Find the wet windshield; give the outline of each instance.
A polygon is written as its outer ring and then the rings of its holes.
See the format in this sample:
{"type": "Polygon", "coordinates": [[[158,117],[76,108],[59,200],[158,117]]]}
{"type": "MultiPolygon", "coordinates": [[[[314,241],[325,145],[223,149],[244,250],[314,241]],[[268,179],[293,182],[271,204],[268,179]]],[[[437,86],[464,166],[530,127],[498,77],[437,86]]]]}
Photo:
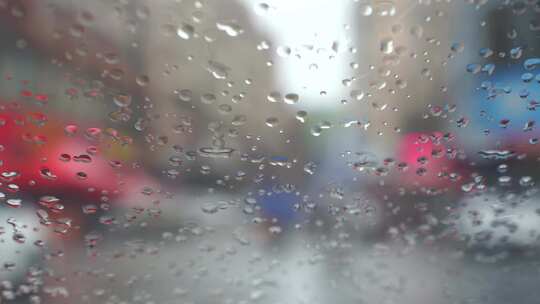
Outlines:
{"type": "Polygon", "coordinates": [[[270,304],[381,303],[502,304],[539,302],[540,258],[540,195],[536,181],[540,176],[540,133],[536,124],[540,102],[540,2],[535,0],[271,0],[0,0],[0,214],[0,303],[177,303],[270,304]]]}

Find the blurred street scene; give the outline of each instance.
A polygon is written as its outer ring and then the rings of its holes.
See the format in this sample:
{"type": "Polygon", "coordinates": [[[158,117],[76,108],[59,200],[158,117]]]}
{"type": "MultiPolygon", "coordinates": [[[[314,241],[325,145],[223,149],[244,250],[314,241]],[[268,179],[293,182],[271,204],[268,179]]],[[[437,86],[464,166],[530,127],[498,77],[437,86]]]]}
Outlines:
{"type": "Polygon", "coordinates": [[[540,195],[536,181],[540,176],[540,133],[536,127],[540,104],[540,18],[540,1],[533,0],[75,0],[0,0],[0,227],[0,303],[223,303],[227,304],[424,303],[459,304],[538,303],[540,292],[534,287],[540,280],[540,195]]]}

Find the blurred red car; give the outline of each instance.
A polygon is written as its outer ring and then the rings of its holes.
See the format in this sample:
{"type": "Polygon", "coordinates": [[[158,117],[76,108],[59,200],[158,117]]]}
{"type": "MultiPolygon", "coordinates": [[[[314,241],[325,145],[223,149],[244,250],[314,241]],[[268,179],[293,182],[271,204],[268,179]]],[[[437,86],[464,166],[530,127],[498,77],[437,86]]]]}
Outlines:
{"type": "Polygon", "coordinates": [[[398,145],[397,152],[398,167],[400,170],[400,174],[395,175],[397,180],[395,182],[406,188],[419,187],[433,188],[440,189],[456,187],[463,178],[464,171],[456,157],[458,153],[456,149],[448,146],[445,142],[452,140],[451,135],[440,132],[424,133],[418,132],[414,132],[404,135],[401,139],[398,145]]]}
{"type": "Polygon", "coordinates": [[[116,130],[93,127],[82,129],[75,124],[67,123],[61,119],[22,107],[16,103],[0,105],[0,184],[2,188],[4,204],[14,208],[28,207],[22,197],[32,197],[37,205],[33,208],[39,208],[38,215],[44,224],[60,225],[65,228],[59,230],[64,233],[85,221],[82,215],[108,210],[110,202],[136,202],[126,198],[140,194],[144,186],[155,185],[151,178],[132,166],[129,155],[132,151],[129,137],[120,135],[116,130]]]}

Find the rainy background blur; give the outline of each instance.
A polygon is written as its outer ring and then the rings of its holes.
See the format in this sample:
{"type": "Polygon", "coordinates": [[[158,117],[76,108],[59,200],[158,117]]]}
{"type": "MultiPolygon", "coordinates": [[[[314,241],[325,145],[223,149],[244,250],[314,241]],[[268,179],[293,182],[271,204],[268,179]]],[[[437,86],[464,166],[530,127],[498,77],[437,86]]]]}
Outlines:
{"type": "Polygon", "coordinates": [[[202,0],[0,0],[1,43],[0,54],[0,303],[357,303],[538,303],[540,272],[540,205],[538,192],[539,133],[536,129],[540,76],[535,70],[539,63],[540,2],[535,0],[202,0]]]}

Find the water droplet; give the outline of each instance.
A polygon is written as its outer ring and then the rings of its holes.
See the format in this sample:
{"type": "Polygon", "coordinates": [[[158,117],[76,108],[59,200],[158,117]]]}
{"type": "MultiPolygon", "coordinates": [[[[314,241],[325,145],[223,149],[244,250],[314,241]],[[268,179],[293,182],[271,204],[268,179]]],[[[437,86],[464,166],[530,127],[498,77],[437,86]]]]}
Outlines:
{"type": "Polygon", "coordinates": [[[479,52],[480,56],[484,58],[488,58],[488,57],[492,56],[493,52],[490,48],[481,48],[479,52]]]}
{"type": "Polygon", "coordinates": [[[350,92],[350,97],[354,99],[355,100],[359,101],[363,99],[365,95],[364,91],[360,90],[354,90],[350,92]]]}
{"type": "Polygon", "coordinates": [[[361,3],[363,4],[360,4],[360,8],[359,10],[363,16],[371,16],[373,13],[373,7],[369,4],[365,3],[361,3]]]}
{"type": "Polygon", "coordinates": [[[496,160],[504,160],[512,158],[517,155],[514,151],[506,150],[483,150],[478,152],[478,153],[481,157],[485,159],[496,160]]]}
{"type": "Polygon", "coordinates": [[[262,2],[261,3],[257,3],[254,8],[257,15],[262,16],[267,15],[270,9],[271,8],[269,4],[262,2]]]}
{"type": "Polygon", "coordinates": [[[22,205],[22,199],[12,198],[8,199],[5,202],[6,205],[12,208],[20,208],[22,205]]]}
{"type": "Polygon", "coordinates": [[[482,68],[482,65],[475,63],[471,63],[466,66],[466,71],[473,74],[476,74],[480,72],[482,68]]]}
{"type": "Polygon", "coordinates": [[[78,126],[74,124],[69,124],[65,126],[64,129],[65,134],[69,136],[75,136],[78,131],[78,126]]]}
{"type": "Polygon", "coordinates": [[[139,86],[144,87],[148,85],[150,81],[149,77],[146,75],[140,75],[136,77],[136,82],[139,86]]]}
{"type": "Polygon", "coordinates": [[[313,162],[309,162],[305,164],[303,170],[304,168],[304,172],[309,173],[307,174],[312,175],[314,174],[317,167],[317,165],[313,162]]]}
{"type": "Polygon", "coordinates": [[[21,175],[16,171],[5,171],[0,174],[0,177],[3,181],[10,182],[19,177],[21,175]]]}
{"type": "Polygon", "coordinates": [[[503,186],[506,185],[510,184],[510,183],[512,179],[512,177],[510,176],[500,176],[498,179],[499,184],[503,186]]]}
{"type": "Polygon", "coordinates": [[[98,209],[99,208],[95,205],[92,204],[82,205],[82,212],[85,214],[93,214],[97,213],[98,209]]]}
{"type": "Polygon", "coordinates": [[[201,206],[201,209],[204,213],[209,214],[213,214],[218,212],[220,208],[220,206],[218,203],[212,202],[210,203],[206,203],[201,206]]]}
{"type": "Polygon", "coordinates": [[[231,158],[233,151],[234,153],[234,149],[230,148],[224,148],[208,147],[204,147],[199,149],[199,153],[202,157],[215,158],[231,158]]]}
{"type": "Polygon", "coordinates": [[[530,70],[535,69],[539,64],[540,66],[540,58],[530,58],[526,60],[525,61],[523,65],[525,69],[530,70]]]}
{"type": "Polygon", "coordinates": [[[225,79],[228,77],[228,73],[230,69],[230,68],[223,64],[215,61],[208,61],[208,64],[207,71],[211,73],[214,78],[219,79],[225,79]]]}
{"type": "Polygon", "coordinates": [[[276,51],[278,55],[278,56],[283,57],[289,57],[291,55],[292,51],[290,47],[286,46],[279,46],[276,51]]]}
{"type": "Polygon", "coordinates": [[[188,102],[192,100],[193,94],[191,90],[187,89],[183,89],[177,92],[178,97],[181,101],[188,102]]]}
{"type": "Polygon", "coordinates": [[[40,169],[40,175],[44,178],[50,180],[56,180],[57,178],[58,177],[54,174],[53,174],[49,168],[48,168],[45,167],[40,169]]]}
{"type": "Polygon", "coordinates": [[[380,51],[384,54],[390,54],[394,52],[394,40],[390,38],[384,38],[386,39],[381,40],[380,47],[380,51]]]}
{"type": "Polygon", "coordinates": [[[298,111],[296,114],[296,119],[302,123],[304,123],[306,121],[307,117],[307,112],[305,111],[298,111]]]}
{"type": "Polygon", "coordinates": [[[217,22],[216,25],[217,29],[224,32],[228,35],[232,37],[234,37],[238,36],[243,33],[243,30],[240,25],[239,25],[234,21],[229,21],[225,22],[217,22]]]}
{"type": "Polygon", "coordinates": [[[26,237],[23,233],[19,232],[15,232],[13,235],[12,239],[16,242],[21,244],[26,242],[26,237]]]}
{"type": "Polygon", "coordinates": [[[213,104],[216,100],[216,96],[214,94],[210,93],[206,93],[201,96],[201,102],[205,104],[213,104]]]}
{"type": "Polygon", "coordinates": [[[92,159],[89,155],[83,154],[77,156],[73,156],[73,160],[76,162],[86,163],[90,163],[92,160],[92,159]]]}
{"type": "Polygon", "coordinates": [[[274,91],[267,95],[267,99],[268,101],[273,103],[281,101],[282,98],[280,93],[274,91]]]}
{"type": "Polygon", "coordinates": [[[177,29],[177,33],[178,37],[179,37],[186,40],[191,39],[194,34],[195,29],[194,28],[192,25],[186,23],[182,23],[177,29]]]}
{"type": "Polygon", "coordinates": [[[376,16],[385,17],[391,17],[396,15],[396,9],[395,5],[392,1],[382,0],[377,1],[379,2],[374,3],[373,8],[373,10],[376,16]]]}
{"type": "Polygon", "coordinates": [[[132,97],[130,95],[124,94],[116,94],[113,98],[113,100],[116,106],[121,107],[128,107],[130,106],[132,101],[132,97]]]}
{"type": "Polygon", "coordinates": [[[313,136],[317,137],[321,135],[323,130],[320,126],[313,126],[310,130],[310,132],[313,136]]]}
{"type": "Polygon", "coordinates": [[[464,48],[464,44],[460,42],[456,42],[451,45],[451,51],[458,53],[459,53],[463,52],[464,48]]]}
{"type": "Polygon", "coordinates": [[[299,95],[294,93],[288,93],[290,94],[286,94],[284,98],[285,103],[290,104],[295,104],[297,103],[299,99],[299,95]]]}
{"type": "Polygon", "coordinates": [[[235,115],[231,123],[234,126],[240,126],[244,125],[247,121],[247,116],[245,115],[235,115]]]}
{"type": "Polygon", "coordinates": [[[523,53],[523,48],[518,46],[519,47],[512,48],[510,51],[510,57],[513,59],[517,59],[521,58],[521,57],[523,53]]]}

